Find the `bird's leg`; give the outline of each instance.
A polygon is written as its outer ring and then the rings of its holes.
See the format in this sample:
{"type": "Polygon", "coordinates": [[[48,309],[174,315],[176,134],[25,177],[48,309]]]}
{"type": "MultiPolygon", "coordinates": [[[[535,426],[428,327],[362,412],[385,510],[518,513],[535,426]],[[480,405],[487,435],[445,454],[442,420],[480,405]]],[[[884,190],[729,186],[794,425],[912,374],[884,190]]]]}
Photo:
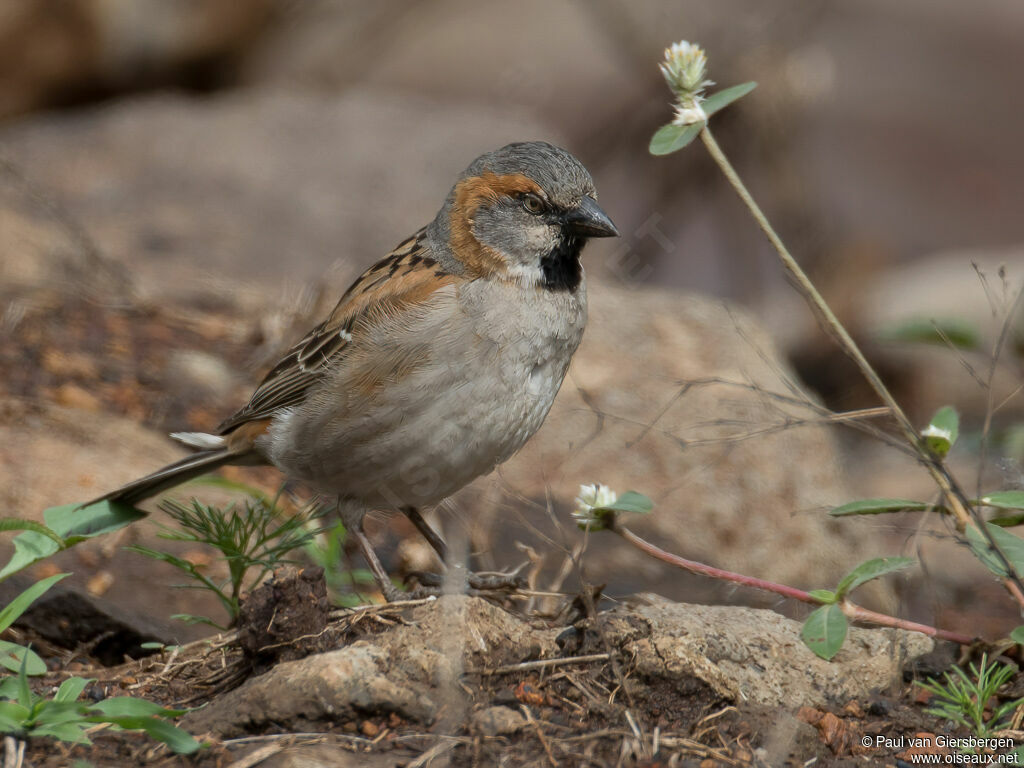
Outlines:
{"type": "Polygon", "coordinates": [[[444,541],[422,516],[416,507],[406,506],[401,510],[431,546],[437,554],[442,563],[447,564],[447,547],[444,541]]]}
{"type": "Polygon", "coordinates": [[[395,587],[376,554],[363,529],[363,520],[365,516],[365,510],[361,507],[349,502],[339,499],[338,508],[340,517],[348,533],[353,535],[384,597],[387,602],[395,602],[405,599],[404,594],[395,587]]]}

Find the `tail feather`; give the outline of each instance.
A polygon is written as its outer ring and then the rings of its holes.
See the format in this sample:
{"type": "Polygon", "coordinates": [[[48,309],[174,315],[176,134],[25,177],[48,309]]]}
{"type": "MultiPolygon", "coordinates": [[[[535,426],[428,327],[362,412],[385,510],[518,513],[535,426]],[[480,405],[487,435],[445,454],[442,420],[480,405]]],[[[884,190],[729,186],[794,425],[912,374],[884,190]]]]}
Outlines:
{"type": "Polygon", "coordinates": [[[116,501],[134,505],[161,492],[230,463],[245,463],[243,454],[228,448],[202,451],[184,458],[123,486],[90,502],[86,505],[104,501],[116,501]]]}

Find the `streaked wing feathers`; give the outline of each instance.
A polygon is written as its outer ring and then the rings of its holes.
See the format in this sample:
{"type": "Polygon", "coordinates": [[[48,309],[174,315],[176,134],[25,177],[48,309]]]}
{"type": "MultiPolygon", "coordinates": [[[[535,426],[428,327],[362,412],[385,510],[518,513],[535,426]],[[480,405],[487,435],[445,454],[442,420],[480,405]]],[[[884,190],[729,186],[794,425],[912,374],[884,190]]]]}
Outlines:
{"type": "Polygon", "coordinates": [[[353,343],[358,343],[359,323],[372,322],[373,313],[388,314],[427,300],[439,288],[453,281],[453,276],[443,271],[429,253],[424,240],[425,230],[421,229],[361,275],[344,294],[329,317],[298,342],[268,374],[253,395],[248,404],[218,427],[218,433],[224,434],[247,422],[272,416],[276,411],[296,404],[302,400],[307,390],[319,381],[331,365],[344,359],[346,348],[353,343]]]}

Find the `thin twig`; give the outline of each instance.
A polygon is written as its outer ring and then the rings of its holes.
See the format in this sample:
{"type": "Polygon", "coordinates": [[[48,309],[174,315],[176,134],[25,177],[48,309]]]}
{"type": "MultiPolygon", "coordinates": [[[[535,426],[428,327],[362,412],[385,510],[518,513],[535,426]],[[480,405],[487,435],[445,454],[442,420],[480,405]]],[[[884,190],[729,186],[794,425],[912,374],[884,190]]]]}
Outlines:
{"type": "Polygon", "coordinates": [[[518,664],[508,665],[490,670],[485,670],[479,673],[486,676],[493,675],[499,675],[565,665],[578,664],[583,664],[600,661],[608,661],[611,657],[609,653],[602,653],[573,657],[564,657],[524,662],[518,664]]]}
{"type": "MultiPolygon", "coordinates": [[[[692,573],[769,592],[814,605],[823,605],[823,601],[800,589],[717,568],[672,554],[641,538],[627,528],[615,525],[611,528],[629,543],[652,557],[692,573]]],[[[964,645],[973,644],[975,638],[867,610],[851,602],[844,600],[839,604],[844,614],[853,620],[862,621],[876,625],[916,632],[964,645]]]]}
{"type": "Polygon", "coordinates": [[[932,454],[920,439],[912,423],[850,335],[783,243],[747,189],[706,125],[699,133],[705,147],[754,218],[778,254],[783,266],[792,278],[801,294],[829,332],[835,336],[842,349],[851,357],[868,383],[891,412],[906,440],[914,448],[920,462],[928,471],[948,502],[949,507],[956,519],[958,529],[962,534],[972,522],[985,538],[1009,575],[1002,579],[1004,587],[1024,609],[1024,586],[1013,565],[993,538],[980,516],[941,459],[932,454]]]}

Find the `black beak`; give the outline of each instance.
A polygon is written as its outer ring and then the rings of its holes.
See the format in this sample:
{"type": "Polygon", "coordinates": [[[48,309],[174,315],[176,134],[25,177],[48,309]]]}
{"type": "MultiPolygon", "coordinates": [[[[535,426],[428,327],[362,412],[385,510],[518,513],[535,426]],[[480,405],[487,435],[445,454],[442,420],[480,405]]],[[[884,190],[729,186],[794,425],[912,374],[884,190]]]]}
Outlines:
{"type": "Polygon", "coordinates": [[[618,230],[610,219],[591,196],[583,196],[581,202],[574,208],[566,213],[563,218],[563,222],[566,229],[574,234],[584,237],[611,237],[619,235],[618,230]]]}

